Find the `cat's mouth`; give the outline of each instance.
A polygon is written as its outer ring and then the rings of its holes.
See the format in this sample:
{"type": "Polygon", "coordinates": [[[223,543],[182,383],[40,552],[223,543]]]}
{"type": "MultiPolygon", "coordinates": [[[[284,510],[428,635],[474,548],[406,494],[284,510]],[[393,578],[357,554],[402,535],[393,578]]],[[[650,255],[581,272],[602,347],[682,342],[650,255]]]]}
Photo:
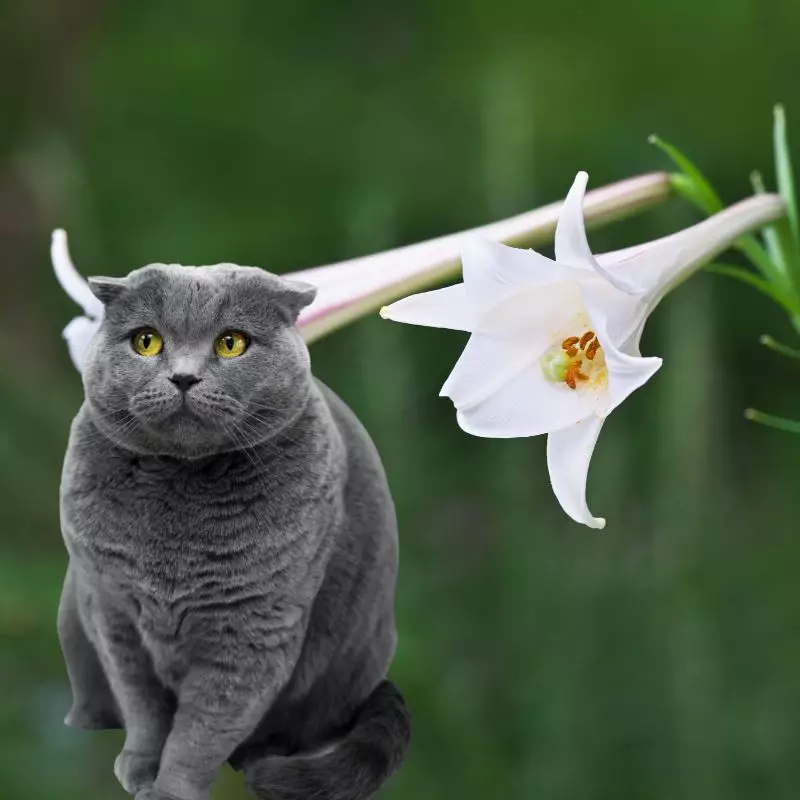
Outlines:
{"type": "Polygon", "coordinates": [[[199,392],[195,386],[186,392],[173,392],[160,387],[160,391],[147,390],[136,395],[130,400],[130,411],[142,428],[142,433],[155,448],[158,441],[171,449],[190,450],[194,452],[196,448],[216,447],[227,442],[240,417],[241,405],[238,400],[218,391],[199,392]]]}
{"type": "Polygon", "coordinates": [[[187,421],[191,423],[196,423],[201,425],[205,422],[204,417],[201,413],[191,407],[187,401],[186,395],[184,396],[180,405],[172,414],[170,417],[171,420],[183,421],[187,421]]]}
{"type": "Polygon", "coordinates": [[[177,402],[169,408],[158,409],[160,413],[151,413],[142,415],[142,421],[146,426],[160,433],[172,432],[178,429],[198,429],[208,427],[208,421],[200,410],[192,408],[184,397],[182,401],[177,402]]]}

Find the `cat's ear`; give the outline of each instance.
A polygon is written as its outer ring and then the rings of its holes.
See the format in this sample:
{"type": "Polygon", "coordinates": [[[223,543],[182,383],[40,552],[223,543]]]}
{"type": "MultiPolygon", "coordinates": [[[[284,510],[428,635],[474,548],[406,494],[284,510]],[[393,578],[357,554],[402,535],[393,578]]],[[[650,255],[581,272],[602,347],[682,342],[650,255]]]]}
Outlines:
{"type": "Polygon", "coordinates": [[[317,287],[305,282],[281,278],[275,298],[282,309],[290,316],[292,320],[296,320],[302,310],[313,302],[317,293],[317,287]]]}
{"type": "Polygon", "coordinates": [[[103,304],[107,306],[119,297],[128,287],[127,278],[105,277],[96,276],[88,278],[89,287],[92,292],[103,304]]]}

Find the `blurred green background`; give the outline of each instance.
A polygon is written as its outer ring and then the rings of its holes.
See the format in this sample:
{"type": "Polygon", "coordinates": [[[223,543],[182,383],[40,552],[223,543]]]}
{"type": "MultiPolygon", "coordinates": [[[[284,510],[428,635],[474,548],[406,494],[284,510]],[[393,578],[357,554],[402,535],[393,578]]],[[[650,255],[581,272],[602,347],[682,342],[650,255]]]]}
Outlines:
{"type": "MultiPolygon", "coordinates": [[[[0,797],[14,800],[124,798],[110,771],[122,737],[63,728],[70,697],[54,625],[66,558],[58,525],[58,481],[70,420],[81,403],[81,386],[59,334],[76,310],[51,275],[47,250],[52,227],[67,227],[74,257],[84,274],[121,274],[151,261],[251,263],[281,272],[330,262],[488,222],[563,197],[577,169],[588,169],[594,186],[665,165],[645,139],[653,131],[679,144],[702,165],[730,202],[748,193],[751,168],[771,169],[771,105],[783,100],[800,157],[800,5],[793,0],[628,0],[555,3],[515,0],[354,0],[113,2],[98,0],[10,0],[2,6],[0,157],[0,797]]],[[[383,455],[397,503],[402,539],[402,572],[397,595],[400,643],[392,674],[415,712],[415,741],[406,766],[381,796],[391,800],[534,798],[557,800],[795,799],[800,795],[800,539],[800,440],[743,421],[744,406],[797,416],[798,367],[757,345],[759,333],[792,338],[778,308],[745,286],[701,274],[667,300],[649,324],[643,350],[665,356],[663,371],[615,414],[603,432],[590,475],[590,506],[610,521],[602,534],[573,524],[560,511],[548,487],[543,439],[507,441],[473,439],[457,429],[451,405],[436,396],[466,337],[367,319],[312,346],[314,368],[362,417],[383,455]]],[[[595,251],[614,249],[675,230],[697,219],[686,204],[673,200],[646,215],[592,234],[595,251]]],[[[244,798],[237,774],[227,771],[214,798],[244,798]]]]}

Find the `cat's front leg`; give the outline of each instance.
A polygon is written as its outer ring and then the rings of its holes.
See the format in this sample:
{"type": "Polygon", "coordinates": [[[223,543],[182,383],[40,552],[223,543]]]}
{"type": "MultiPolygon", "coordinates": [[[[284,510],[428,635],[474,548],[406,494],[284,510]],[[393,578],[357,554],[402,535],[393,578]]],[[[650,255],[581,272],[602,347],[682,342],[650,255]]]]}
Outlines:
{"type": "Polygon", "coordinates": [[[152,789],[137,795],[137,800],[208,800],[211,788],[218,771],[234,751],[253,731],[290,678],[302,646],[302,637],[297,635],[268,650],[263,647],[237,648],[226,652],[213,662],[196,666],[190,673],[181,688],[172,728],[164,748],[158,776],[152,789]]]}
{"type": "Polygon", "coordinates": [[[121,724],[118,708],[94,646],[89,640],[80,617],[77,592],[78,576],[71,561],[66,574],[59,606],[57,624],[58,634],[73,695],[72,707],[65,720],[65,724],[75,727],[89,729],[120,728],[121,724]]]}
{"type": "Polygon", "coordinates": [[[97,605],[92,609],[91,620],[95,627],[97,650],[122,715],[126,733],[124,747],[115,762],[114,771],[120,783],[127,792],[134,796],[142,789],[153,784],[158,772],[163,748],[171,726],[172,708],[166,691],[155,674],[150,656],[143,646],[138,632],[132,620],[120,608],[97,605]]]}

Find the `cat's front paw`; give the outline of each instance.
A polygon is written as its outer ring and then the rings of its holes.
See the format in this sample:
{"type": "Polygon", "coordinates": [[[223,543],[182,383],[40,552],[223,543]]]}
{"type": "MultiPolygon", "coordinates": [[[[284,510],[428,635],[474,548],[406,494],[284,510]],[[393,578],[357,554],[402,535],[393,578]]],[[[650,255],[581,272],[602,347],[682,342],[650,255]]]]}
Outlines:
{"type": "Polygon", "coordinates": [[[87,730],[100,730],[119,729],[122,727],[118,716],[113,712],[107,709],[101,708],[93,708],[89,706],[74,706],[63,720],[66,726],[87,730]]]}
{"type": "MultiPolygon", "coordinates": [[[[126,792],[139,799],[142,790],[148,790],[154,782],[158,773],[160,762],[160,755],[140,753],[124,750],[116,758],[114,766],[114,772],[118,780],[126,792]]],[[[155,795],[152,800],[157,800],[155,795]]]]}

